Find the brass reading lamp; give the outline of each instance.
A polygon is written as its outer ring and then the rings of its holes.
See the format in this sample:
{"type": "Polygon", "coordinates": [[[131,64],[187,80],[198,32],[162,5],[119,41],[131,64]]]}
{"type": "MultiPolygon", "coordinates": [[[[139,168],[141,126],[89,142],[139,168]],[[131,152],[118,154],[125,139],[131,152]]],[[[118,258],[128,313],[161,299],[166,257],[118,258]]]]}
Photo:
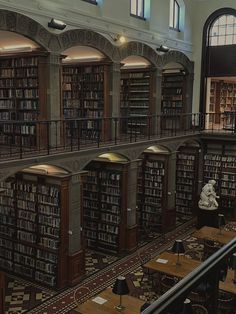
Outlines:
{"type": "Polygon", "coordinates": [[[223,214],[218,214],[218,224],[220,232],[221,235],[222,233],[222,231],[224,227],[226,224],[225,218],[223,214]]]}
{"type": "Polygon", "coordinates": [[[186,298],[183,304],[183,309],[181,314],[192,314],[193,312],[191,301],[191,300],[187,298],[187,300],[186,298]]]}
{"type": "Polygon", "coordinates": [[[181,240],[175,240],[174,244],[172,248],[172,252],[173,252],[178,254],[176,265],[181,265],[181,263],[179,261],[179,254],[183,253],[185,253],[185,249],[183,243],[183,241],[181,240]]]}
{"type": "Polygon", "coordinates": [[[125,307],[122,304],[122,295],[127,295],[129,293],[129,289],[125,278],[124,276],[119,276],[116,280],[116,281],[112,290],[113,293],[119,295],[120,297],[120,304],[115,307],[118,311],[122,311],[125,307]]]}

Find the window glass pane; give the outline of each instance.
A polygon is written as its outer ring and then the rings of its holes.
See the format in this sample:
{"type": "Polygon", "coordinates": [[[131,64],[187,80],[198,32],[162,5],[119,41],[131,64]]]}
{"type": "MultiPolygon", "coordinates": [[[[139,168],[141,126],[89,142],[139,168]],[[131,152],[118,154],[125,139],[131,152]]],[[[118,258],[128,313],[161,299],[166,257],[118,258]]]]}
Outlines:
{"type": "Polygon", "coordinates": [[[226,35],[233,34],[234,30],[234,25],[232,24],[228,24],[226,30],[226,35]]]}
{"type": "Polygon", "coordinates": [[[141,17],[145,16],[144,15],[144,13],[143,0],[138,0],[138,10],[137,15],[141,17]]]}
{"type": "Polygon", "coordinates": [[[210,39],[210,43],[208,43],[212,46],[217,46],[218,44],[218,37],[211,37],[210,39]]]}
{"type": "Polygon", "coordinates": [[[227,15],[227,24],[233,24],[235,19],[234,16],[230,15],[227,15]]]}
{"type": "Polygon", "coordinates": [[[174,0],[170,0],[170,6],[169,21],[169,25],[170,27],[174,27],[173,23],[174,15],[173,16],[174,12],[174,0]]]}
{"type": "Polygon", "coordinates": [[[218,35],[219,29],[218,31],[218,26],[213,26],[212,30],[211,31],[211,35],[214,36],[218,35]]]}
{"type": "Polygon", "coordinates": [[[225,36],[219,36],[218,43],[218,45],[225,45],[225,36]]]}
{"type": "Polygon", "coordinates": [[[131,0],[131,14],[136,15],[136,0],[131,0]]]}
{"type": "Polygon", "coordinates": [[[225,26],[219,26],[219,35],[222,35],[220,36],[225,35],[225,26]]]}
{"type": "Polygon", "coordinates": [[[233,35],[228,35],[227,37],[226,35],[226,40],[225,44],[227,45],[231,45],[233,42],[233,35]]]}
{"type": "Polygon", "coordinates": [[[174,19],[174,28],[178,29],[178,25],[179,11],[179,7],[177,3],[175,1],[174,19]]]}
{"type": "Polygon", "coordinates": [[[219,25],[225,25],[226,23],[226,15],[224,15],[220,17],[219,20],[219,25]]]}

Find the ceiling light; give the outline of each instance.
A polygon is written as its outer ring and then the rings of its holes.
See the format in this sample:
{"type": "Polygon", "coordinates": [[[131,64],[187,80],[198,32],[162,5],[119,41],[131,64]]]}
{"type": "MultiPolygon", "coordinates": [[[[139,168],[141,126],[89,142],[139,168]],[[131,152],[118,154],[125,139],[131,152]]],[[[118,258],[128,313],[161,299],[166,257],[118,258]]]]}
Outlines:
{"type": "Polygon", "coordinates": [[[50,22],[48,23],[48,27],[56,29],[61,30],[65,29],[66,25],[64,22],[56,19],[52,18],[50,22]]]}
{"type": "Polygon", "coordinates": [[[125,36],[120,34],[118,34],[114,36],[113,39],[115,42],[118,42],[122,44],[126,42],[127,40],[125,36]]]}
{"type": "Polygon", "coordinates": [[[157,51],[164,52],[168,52],[170,50],[169,47],[162,45],[158,48],[156,48],[157,51]]]}
{"type": "Polygon", "coordinates": [[[1,48],[1,50],[3,53],[6,52],[28,52],[32,51],[32,47],[31,46],[17,45],[13,45],[11,46],[6,46],[1,48]]]}

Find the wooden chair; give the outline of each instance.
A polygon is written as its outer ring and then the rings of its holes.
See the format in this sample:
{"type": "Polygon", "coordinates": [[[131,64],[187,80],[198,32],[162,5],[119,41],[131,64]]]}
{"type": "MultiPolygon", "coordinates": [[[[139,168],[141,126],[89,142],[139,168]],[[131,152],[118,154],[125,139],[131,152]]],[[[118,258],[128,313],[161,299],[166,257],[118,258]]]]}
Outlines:
{"type": "Polygon", "coordinates": [[[156,272],[155,270],[152,270],[144,266],[146,262],[148,262],[153,257],[149,254],[144,253],[146,254],[144,255],[139,251],[137,252],[140,263],[140,265],[142,269],[143,274],[141,280],[141,284],[146,276],[149,281],[150,279],[153,287],[153,282],[154,278],[153,277],[156,272]]]}
{"type": "Polygon", "coordinates": [[[221,314],[235,314],[235,309],[236,303],[233,295],[229,293],[227,293],[221,290],[219,290],[218,301],[218,313],[221,314]]]}
{"type": "Polygon", "coordinates": [[[210,256],[216,252],[219,248],[221,248],[222,245],[219,242],[215,241],[212,239],[205,238],[203,241],[204,243],[204,250],[203,257],[205,261],[209,256],[210,256]]]}
{"type": "Polygon", "coordinates": [[[160,280],[160,293],[163,294],[166,292],[175,285],[178,281],[179,280],[175,277],[164,275],[163,275],[160,280]]]}
{"type": "Polygon", "coordinates": [[[193,314],[208,314],[208,310],[202,305],[197,304],[193,304],[192,306],[193,314]]]}
{"type": "Polygon", "coordinates": [[[187,258],[191,258],[196,260],[201,261],[203,260],[203,252],[196,250],[192,249],[190,249],[186,251],[185,252],[184,256],[187,258]]]}

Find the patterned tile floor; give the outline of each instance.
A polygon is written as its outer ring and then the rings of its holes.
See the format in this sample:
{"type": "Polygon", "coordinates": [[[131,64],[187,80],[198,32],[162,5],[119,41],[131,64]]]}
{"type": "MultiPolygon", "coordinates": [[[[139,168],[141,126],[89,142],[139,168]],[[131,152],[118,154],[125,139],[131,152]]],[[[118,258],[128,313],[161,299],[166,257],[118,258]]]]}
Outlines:
{"type": "MultiPolygon", "coordinates": [[[[25,313],[31,309],[37,306],[46,300],[49,299],[58,294],[58,292],[41,286],[21,279],[14,276],[6,276],[6,287],[5,310],[5,314],[18,314],[25,313]]],[[[119,257],[106,255],[91,251],[86,251],[86,273],[89,277],[92,274],[96,273],[110,265],[118,260],[119,257]]],[[[149,242],[154,240],[161,236],[158,234],[152,233],[148,238],[144,239],[139,243],[139,247],[145,246],[149,242]]],[[[176,226],[180,226],[190,218],[188,217],[177,217],[176,226]]],[[[137,282],[139,280],[140,270],[138,270],[137,282]]],[[[138,286],[138,283],[133,284],[138,286]]]]}

